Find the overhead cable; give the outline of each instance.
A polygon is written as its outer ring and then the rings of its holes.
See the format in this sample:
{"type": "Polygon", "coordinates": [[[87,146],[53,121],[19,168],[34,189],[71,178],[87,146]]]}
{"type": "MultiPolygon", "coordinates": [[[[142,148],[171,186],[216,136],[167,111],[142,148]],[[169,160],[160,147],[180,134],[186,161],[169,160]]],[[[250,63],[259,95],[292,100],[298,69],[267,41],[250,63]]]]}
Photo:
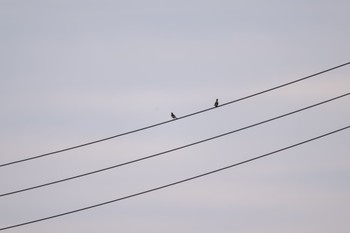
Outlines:
{"type": "Polygon", "coordinates": [[[46,183],[39,185],[26,188],[1,194],[0,193],[0,197],[11,195],[27,191],[32,190],[59,183],[75,179],[94,174],[98,173],[117,168],[123,166],[142,161],[143,160],[149,159],[172,152],[189,147],[206,142],[212,140],[248,129],[256,126],[276,120],[284,117],[298,113],[317,106],[322,105],[327,103],[344,97],[350,95],[350,91],[349,93],[344,94],[324,101],[296,110],[274,117],[257,123],[253,124],[234,130],[215,136],[195,142],[185,145],[168,150],[137,159],[122,163],[101,169],[82,174],[62,179],[46,183]]]}
{"type": "Polygon", "coordinates": [[[51,219],[60,217],[87,210],[95,208],[116,202],[131,198],[149,193],[187,182],[193,180],[206,176],[225,170],[256,160],[287,150],[315,140],[331,135],[350,128],[350,124],[348,126],[338,129],[316,137],[294,144],[259,156],[237,163],[233,164],[214,170],[194,176],[161,186],[143,191],[119,198],[112,200],[89,206],[83,208],[77,209],[62,213],[42,218],[21,223],[0,228],[0,231],[18,227],[44,221],[51,219]]]}
{"type": "MultiPolygon", "coordinates": [[[[1,167],[7,166],[40,158],[46,157],[51,155],[56,154],[75,149],[87,146],[98,143],[116,138],[123,136],[141,131],[155,127],[165,124],[173,122],[173,120],[168,120],[163,122],[162,122],[126,132],[112,136],[93,141],[66,148],[46,153],[26,158],[0,164],[0,168],[1,167]]],[[[324,70],[302,78],[283,84],[274,87],[237,99],[224,103],[220,104],[218,107],[222,107],[231,104],[247,99],[269,92],[289,85],[323,74],[342,67],[350,64],[349,62],[343,64],[324,70]]],[[[208,111],[215,109],[216,107],[212,107],[206,109],[191,113],[177,118],[179,120],[208,111]]]]}

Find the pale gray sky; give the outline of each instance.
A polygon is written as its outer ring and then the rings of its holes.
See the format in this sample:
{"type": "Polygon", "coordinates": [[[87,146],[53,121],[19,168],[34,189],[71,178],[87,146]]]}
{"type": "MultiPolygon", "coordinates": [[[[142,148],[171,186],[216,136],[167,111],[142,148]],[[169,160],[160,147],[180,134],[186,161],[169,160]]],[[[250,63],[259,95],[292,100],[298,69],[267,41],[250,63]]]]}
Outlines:
{"type": "MultiPolygon", "coordinates": [[[[216,97],[223,103],[350,61],[350,2],[345,0],[272,1],[178,0],[174,1],[42,0],[0,0],[0,141],[0,164],[110,136],[170,119],[170,111],[180,116],[213,106],[216,97]]],[[[8,230],[12,233],[72,232],[119,232],[246,233],[310,233],[349,232],[350,186],[349,130],[227,171],[174,187],[83,212],[8,230]]],[[[0,228],[57,214],[110,200],[169,183],[251,158],[348,125],[350,117],[349,96],[295,115],[210,142],[121,168],[56,185],[0,198],[0,228]]],[[[102,168],[169,149],[239,128],[349,92],[350,88],[350,65],[322,75],[260,96],[166,125],[92,146],[20,164],[0,168],[0,194],[102,168]]]]}

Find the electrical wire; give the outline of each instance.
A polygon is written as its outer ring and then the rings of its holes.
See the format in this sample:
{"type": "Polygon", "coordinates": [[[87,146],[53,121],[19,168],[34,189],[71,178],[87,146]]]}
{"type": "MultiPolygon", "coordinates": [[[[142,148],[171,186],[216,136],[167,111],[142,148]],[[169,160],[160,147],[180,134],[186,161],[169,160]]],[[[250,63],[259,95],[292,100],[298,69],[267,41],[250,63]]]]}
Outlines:
{"type": "Polygon", "coordinates": [[[1,194],[0,197],[8,196],[11,195],[27,191],[32,190],[59,183],[75,179],[94,174],[102,172],[119,167],[142,161],[143,160],[149,159],[172,152],[189,147],[206,142],[212,140],[248,129],[256,126],[276,120],[287,116],[292,115],[323,104],[348,96],[350,92],[324,101],[293,111],[271,118],[257,123],[256,123],[234,130],[212,137],[195,142],[165,151],[154,154],[144,157],[126,162],[108,167],[101,169],[78,175],[59,180],[54,181],[47,183],[18,190],[6,193],[1,194]]]}
{"type": "Polygon", "coordinates": [[[51,219],[56,218],[75,213],[99,207],[105,205],[120,201],[134,197],[146,194],[152,192],[163,189],[183,183],[200,178],[206,176],[244,164],[256,160],[287,150],[319,139],[339,132],[344,130],[350,128],[350,124],[349,126],[344,127],[313,138],[291,145],[256,157],[233,164],[214,170],[194,176],[161,186],[143,191],[119,198],[101,203],[89,206],[83,208],[77,209],[62,213],[42,218],[9,226],[1,228],[0,227],[0,231],[18,227],[35,223],[51,219]]]}
{"type": "MultiPolygon", "coordinates": [[[[155,127],[165,124],[173,122],[175,120],[170,120],[158,123],[141,128],[133,130],[123,133],[112,136],[97,140],[81,144],[63,149],[58,150],[26,158],[17,160],[10,162],[0,164],[0,167],[3,167],[36,159],[49,156],[55,154],[61,153],[67,151],[79,148],[98,143],[116,138],[123,136],[141,131],[155,127]]],[[[349,62],[343,64],[324,70],[302,78],[280,85],[271,88],[237,99],[221,104],[217,107],[222,107],[231,104],[244,100],[266,93],[286,86],[317,76],[321,74],[326,73],[350,64],[349,62]]],[[[209,111],[218,108],[216,107],[212,107],[206,109],[191,113],[177,118],[178,120],[209,111]]]]}

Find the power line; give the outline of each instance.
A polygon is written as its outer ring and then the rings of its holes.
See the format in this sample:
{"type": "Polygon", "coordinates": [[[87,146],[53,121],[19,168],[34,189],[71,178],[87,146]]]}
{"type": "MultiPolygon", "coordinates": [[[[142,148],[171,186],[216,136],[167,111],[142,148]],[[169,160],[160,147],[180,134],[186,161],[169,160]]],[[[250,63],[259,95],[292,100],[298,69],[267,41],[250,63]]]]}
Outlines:
{"type": "Polygon", "coordinates": [[[237,166],[272,155],[301,145],[339,132],[344,130],[350,128],[350,125],[327,133],[307,140],[285,147],[253,158],[237,163],[214,170],[198,175],[171,183],[144,191],[136,193],[126,196],[112,200],[97,204],[78,209],[58,214],[47,217],[26,222],[1,228],[0,227],[0,231],[18,227],[35,223],[51,219],[56,218],[75,213],[99,207],[105,205],[120,201],[127,199],[145,194],[166,188],[180,184],[209,175],[237,166]]]}
{"type": "Polygon", "coordinates": [[[26,188],[6,193],[1,194],[0,197],[11,195],[43,187],[63,182],[75,179],[105,171],[119,167],[142,161],[143,160],[149,159],[172,152],[189,147],[206,142],[241,131],[263,124],[269,122],[303,111],[324,104],[344,97],[350,95],[350,92],[324,101],[323,101],[303,108],[283,114],[263,121],[246,126],[238,129],[221,134],[216,136],[205,139],[192,143],[175,148],[165,151],[154,154],[144,157],[126,162],[108,167],[101,169],[78,175],[58,180],[46,183],[39,185],[26,188]]]}
{"type": "MultiPolygon", "coordinates": [[[[155,124],[134,130],[112,136],[97,140],[70,147],[50,152],[43,154],[30,157],[6,163],[0,164],[0,168],[1,167],[7,166],[15,164],[48,156],[83,147],[94,144],[113,139],[119,137],[134,133],[155,127],[165,124],[173,122],[173,120],[166,121],[155,124]]],[[[235,103],[240,101],[254,97],[274,90],[296,83],[317,76],[321,74],[326,73],[350,64],[349,62],[343,64],[324,70],[302,78],[280,85],[259,92],[237,99],[219,105],[218,107],[220,107],[235,103]]],[[[213,107],[185,115],[176,119],[182,119],[208,111],[215,109],[217,107],[213,107]]]]}

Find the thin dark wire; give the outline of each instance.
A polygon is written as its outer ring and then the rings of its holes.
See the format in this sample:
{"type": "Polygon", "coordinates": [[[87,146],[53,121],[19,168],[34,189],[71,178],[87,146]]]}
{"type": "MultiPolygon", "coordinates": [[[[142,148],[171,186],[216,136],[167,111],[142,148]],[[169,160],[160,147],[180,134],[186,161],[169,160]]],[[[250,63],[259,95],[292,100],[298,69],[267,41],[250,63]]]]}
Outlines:
{"type": "MultiPolygon", "coordinates": [[[[173,120],[166,121],[155,124],[134,130],[101,139],[82,144],[51,152],[35,156],[6,163],[0,164],[0,167],[8,166],[10,165],[36,159],[63,152],[94,144],[105,141],[113,139],[119,137],[134,133],[155,127],[172,122],[173,120]]],[[[308,76],[286,83],[266,90],[259,92],[225,103],[219,105],[218,107],[224,106],[247,99],[269,92],[289,85],[311,78],[330,71],[337,69],[350,64],[349,62],[330,68],[308,76]]],[[[182,119],[208,111],[215,109],[217,107],[212,107],[176,118],[178,119],[182,119]]]]}
{"type": "Polygon", "coordinates": [[[250,162],[284,151],[316,140],[339,132],[344,130],[350,128],[350,125],[327,133],[307,140],[285,147],[253,158],[237,163],[227,166],[198,175],[178,181],[161,186],[144,191],[119,198],[101,203],[82,208],[54,215],[47,217],[26,222],[1,228],[0,227],[0,231],[18,227],[39,222],[67,215],[79,212],[98,207],[109,204],[127,199],[145,194],[173,186],[212,174],[250,162]]]}
{"type": "Polygon", "coordinates": [[[18,193],[27,191],[43,187],[59,183],[75,179],[94,174],[102,172],[108,170],[123,166],[138,162],[144,160],[152,158],[172,152],[189,147],[206,142],[212,140],[231,134],[250,128],[272,121],[306,110],[315,107],[344,97],[350,95],[350,92],[324,101],[302,108],[273,118],[271,118],[263,121],[247,126],[222,134],[192,143],[182,146],[165,151],[137,159],[119,164],[101,169],[86,173],[51,182],[27,188],[6,193],[0,195],[0,197],[11,195],[18,193]]]}

